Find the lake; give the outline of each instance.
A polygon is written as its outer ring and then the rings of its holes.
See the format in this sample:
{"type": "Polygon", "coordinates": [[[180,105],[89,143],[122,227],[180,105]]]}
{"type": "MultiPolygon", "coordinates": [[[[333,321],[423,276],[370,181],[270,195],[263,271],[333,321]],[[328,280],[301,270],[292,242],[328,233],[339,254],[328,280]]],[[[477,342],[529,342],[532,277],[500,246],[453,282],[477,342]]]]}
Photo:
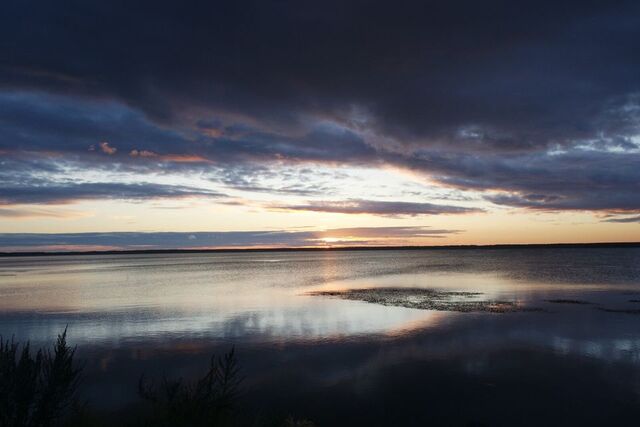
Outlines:
{"type": "Polygon", "coordinates": [[[68,325],[68,338],[84,365],[83,395],[99,410],[113,414],[135,405],[139,375],[193,377],[205,371],[210,355],[235,348],[243,375],[241,405],[248,413],[293,415],[323,425],[576,425],[629,424],[640,418],[640,247],[571,247],[561,248],[527,247],[503,249],[466,249],[201,253],[55,256],[0,258],[0,335],[47,346],[68,325]]]}

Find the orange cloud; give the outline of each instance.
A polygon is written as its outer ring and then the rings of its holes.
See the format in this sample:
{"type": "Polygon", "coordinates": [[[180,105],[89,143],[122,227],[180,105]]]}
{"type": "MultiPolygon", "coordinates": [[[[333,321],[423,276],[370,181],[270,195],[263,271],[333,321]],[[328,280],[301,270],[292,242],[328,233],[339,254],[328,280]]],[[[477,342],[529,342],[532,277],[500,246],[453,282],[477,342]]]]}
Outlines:
{"type": "Polygon", "coordinates": [[[168,155],[161,156],[162,160],[180,163],[211,163],[211,160],[201,156],[195,155],[180,155],[170,154],[168,155]]]}
{"type": "Polygon", "coordinates": [[[198,155],[182,154],[169,154],[161,155],[155,152],[148,150],[144,150],[132,149],[129,154],[132,157],[149,158],[153,158],[162,161],[180,163],[211,163],[211,160],[204,157],[198,155]]]}
{"type": "Polygon", "coordinates": [[[117,150],[117,149],[109,144],[109,142],[104,141],[99,143],[99,146],[103,153],[110,155],[116,154],[117,150]]]}

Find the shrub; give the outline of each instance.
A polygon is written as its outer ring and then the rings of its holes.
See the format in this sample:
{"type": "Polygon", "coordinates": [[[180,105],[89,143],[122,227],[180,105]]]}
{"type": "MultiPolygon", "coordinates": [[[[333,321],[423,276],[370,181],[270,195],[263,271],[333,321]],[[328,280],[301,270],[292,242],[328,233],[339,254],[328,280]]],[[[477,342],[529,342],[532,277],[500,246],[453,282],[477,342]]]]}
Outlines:
{"type": "Polygon", "coordinates": [[[187,426],[217,426],[230,424],[233,411],[241,380],[239,376],[239,371],[234,349],[219,358],[213,356],[210,362],[209,369],[203,377],[193,382],[187,382],[182,379],[172,380],[164,378],[158,386],[145,380],[144,376],[139,379],[139,395],[145,400],[152,404],[153,414],[148,421],[148,425],[187,426]]]}
{"type": "Polygon", "coordinates": [[[31,354],[29,341],[23,345],[20,352],[18,343],[0,338],[0,427],[49,427],[63,422],[75,401],[75,396],[81,376],[82,368],[76,367],[74,363],[75,348],[70,348],[66,341],[67,328],[58,336],[53,351],[40,349],[35,354],[31,354]]]}

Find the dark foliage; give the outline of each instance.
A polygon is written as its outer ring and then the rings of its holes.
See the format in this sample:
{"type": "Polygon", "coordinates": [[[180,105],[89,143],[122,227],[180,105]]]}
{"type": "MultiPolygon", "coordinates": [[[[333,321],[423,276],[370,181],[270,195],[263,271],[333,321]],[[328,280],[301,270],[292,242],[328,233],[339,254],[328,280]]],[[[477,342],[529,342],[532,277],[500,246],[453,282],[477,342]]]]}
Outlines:
{"type": "Polygon", "coordinates": [[[147,382],[143,375],[139,382],[139,394],[143,399],[151,404],[153,411],[146,424],[156,426],[209,426],[230,425],[241,380],[234,348],[230,352],[220,357],[212,356],[208,372],[201,378],[193,382],[187,382],[181,378],[174,380],[163,378],[159,385],[147,382]]]}
{"type": "Polygon", "coordinates": [[[82,371],[74,362],[75,349],[68,346],[66,340],[67,329],[58,337],[52,353],[49,349],[41,349],[32,355],[29,342],[23,345],[20,352],[18,343],[0,338],[0,427],[42,427],[60,425],[69,414],[75,402],[75,397],[82,371]]]}
{"type": "Polygon", "coordinates": [[[13,340],[5,340],[0,336],[0,427],[54,427],[61,426],[76,427],[122,425],[165,426],[210,426],[257,425],[283,427],[312,427],[314,423],[301,419],[276,417],[272,420],[266,420],[246,414],[240,414],[237,409],[241,380],[238,364],[234,349],[219,357],[212,356],[208,370],[204,376],[194,381],[164,378],[156,384],[141,377],[138,384],[138,392],[146,407],[139,407],[131,418],[119,419],[117,425],[113,416],[106,416],[87,405],[80,404],[76,396],[83,369],[74,361],[75,349],[66,345],[67,329],[58,337],[53,349],[39,349],[33,353],[29,341],[23,345],[13,340]]]}

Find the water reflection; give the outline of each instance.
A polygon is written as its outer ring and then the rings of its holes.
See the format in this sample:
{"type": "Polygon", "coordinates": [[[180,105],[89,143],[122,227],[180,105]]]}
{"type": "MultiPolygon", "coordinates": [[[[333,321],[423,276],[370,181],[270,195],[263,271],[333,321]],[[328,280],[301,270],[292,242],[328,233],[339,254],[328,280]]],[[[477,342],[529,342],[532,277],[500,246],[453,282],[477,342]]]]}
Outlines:
{"type": "Polygon", "coordinates": [[[167,371],[196,377],[212,352],[222,353],[235,341],[247,380],[244,405],[254,411],[272,411],[291,412],[313,419],[321,425],[423,425],[427,422],[450,425],[465,425],[470,422],[482,422],[492,425],[595,425],[623,423],[640,415],[637,394],[640,389],[639,351],[640,339],[638,323],[596,311],[586,310],[569,322],[550,316],[522,313],[510,315],[462,314],[451,316],[437,326],[423,329],[417,324],[404,330],[378,335],[365,335],[316,340],[242,341],[239,345],[235,340],[179,338],[163,342],[137,342],[117,347],[85,347],[80,355],[92,361],[87,386],[98,394],[109,385],[131,391],[116,394],[101,404],[119,406],[134,398],[136,375],[143,370],[158,377],[167,371]],[[517,419],[526,410],[528,419],[517,419]]]}
{"type": "Polygon", "coordinates": [[[87,361],[85,391],[107,409],[122,407],[135,398],[135,382],[140,373],[155,374],[197,375],[213,351],[220,353],[235,344],[248,379],[245,405],[256,410],[293,412],[326,425],[402,425],[486,423],[492,425],[621,422],[640,415],[640,315],[602,309],[632,310],[640,305],[640,253],[638,248],[558,249],[280,253],[64,257],[0,259],[0,334],[40,342],[50,341],[68,323],[71,342],[79,345],[79,355],[87,361]],[[368,288],[372,287],[415,287],[452,291],[482,292],[482,298],[512,300],[544,311],[495,314],[421,310],[306,295],[309,291],[368,288]]]}

